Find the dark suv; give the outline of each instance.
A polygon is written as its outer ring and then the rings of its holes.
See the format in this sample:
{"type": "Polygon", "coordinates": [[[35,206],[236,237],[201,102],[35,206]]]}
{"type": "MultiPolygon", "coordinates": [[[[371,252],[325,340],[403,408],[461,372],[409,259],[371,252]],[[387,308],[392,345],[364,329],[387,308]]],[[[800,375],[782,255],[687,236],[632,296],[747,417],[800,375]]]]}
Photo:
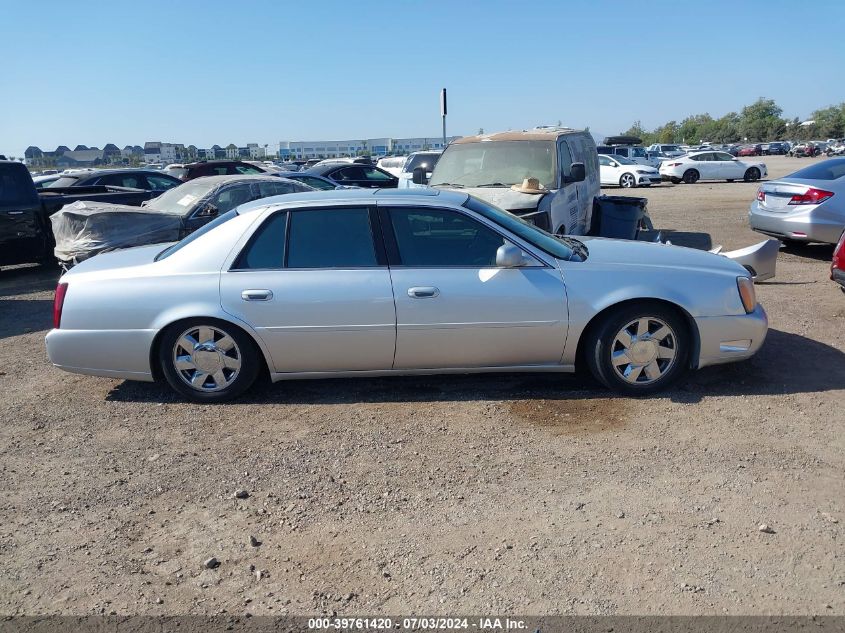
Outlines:
{"type": "Polygon", "coordinates": [[[773,155],[784,155],[787,153],[787,149],[784,143],[780,142],[770,142],[764,152],[764,154],[773,155]]]}
{"type": "Polygon", "coordinates": [[[215,160],[213,161],[202,161],[168,168],[165,172],[183,181],[188,181],[196,178],[205,176],[228,175],[259,175],[267,172],[252,164],[234,160],[215,160]]]}

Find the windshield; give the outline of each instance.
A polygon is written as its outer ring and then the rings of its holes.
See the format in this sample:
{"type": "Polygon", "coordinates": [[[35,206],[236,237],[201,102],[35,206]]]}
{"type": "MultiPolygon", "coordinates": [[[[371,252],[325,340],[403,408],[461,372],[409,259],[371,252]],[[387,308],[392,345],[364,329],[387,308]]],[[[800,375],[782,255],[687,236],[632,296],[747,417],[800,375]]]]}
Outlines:
{"type": "Polygon", "coordinates": [[[571,238],[555,236],[522,219],[517,216],[470,195],[468,199],[464,204],[466,208],[475,212],[503,227],[532,245],[557,258],[569,261],[576,253],[586,260],[586,247],[580,242],[571,238]]]}
{"type": "Polygon", "coordinates": [[[831,159],[807,167],[791,174],[785,178],[791,178],[811,180],[836,180],[845,177],[845,159],[831,159]]]}
{"type": "Polygon", "coordinates": [[[168,257],[211,230],[237,216],[238,214],[236,209],[232,209],[216,218],[212,221],[162,251],[156,256],[155,261],[159,261],[168,257]]]}
{"type": "Polygon", "coordinates": [[[437,163],[430,182],[430,186],[445,185],[456,185],[460,187],[497,186],[507,187],[521,183],[527,178],[537,178],[542,185],[552,190],[557,187],[556,177],[555,142],[542,141],[484,141],[453,144],[443,153],[437,163]]]}
{"type": "Polygon", "coordinates": [[[637,164],[636,162],[627,158],[623,156],[617,155],[613,155],[613,159],[617,162],[621,164],[630,165],[637,164]]]}
{"type": "Polygon", "coordinates": [[[186,211],[192,207],[199,200],[203,198],[211,191],[217,187],[218,183],[213,184],[189,182],[178,186],[166,191],[159,196],[144,204],[144,208],[153,209],[159,211],[186,211]]]}

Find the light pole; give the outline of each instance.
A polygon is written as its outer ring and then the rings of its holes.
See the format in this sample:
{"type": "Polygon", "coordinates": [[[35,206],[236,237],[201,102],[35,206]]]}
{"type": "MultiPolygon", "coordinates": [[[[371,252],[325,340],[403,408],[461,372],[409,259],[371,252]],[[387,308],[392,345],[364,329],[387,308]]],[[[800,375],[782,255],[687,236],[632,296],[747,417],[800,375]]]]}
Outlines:
{"type": "Polygon", "coordinates": [[[447,96],[446,89],[442,88],[440,96],[440,100],[442,123],[442,136],[443,148],[446,149],[446,126],[447,104],[447,96]]]}

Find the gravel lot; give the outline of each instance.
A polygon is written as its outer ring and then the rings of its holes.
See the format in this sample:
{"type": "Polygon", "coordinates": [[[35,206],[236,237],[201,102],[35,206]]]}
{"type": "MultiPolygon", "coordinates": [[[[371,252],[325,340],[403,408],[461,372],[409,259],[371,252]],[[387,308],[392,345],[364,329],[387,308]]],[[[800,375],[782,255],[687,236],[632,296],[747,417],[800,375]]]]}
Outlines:
{"type": "MultiPolygon", "coordinates": [[[[675,391],[643,401],[617,398],[575,377],[521,375],[304,381],[263,387],[237,403],[209,407],[181,402],[160,386],[65,374],[47,364],[43,338],[50,325],[55,272],[23,267],[0,271],[0,446],[0,614],[305,614],[497,613],[536,614],[845,614],[845,413],[845,297],[827,277],[832,247],[814,246],[780,252],[777,278],[757,287],[772,324],[767,343],[754,360],[692,373],[675,391]],[[202,566],[211,556],[221,563],[213,570],[202,566]]],[[[763,239],[747,228],[746,212],[757,185],[741,183],[698,183],[641,190],[657,227],[675,231],[675,243],[735,248],[763,239]]],[[[773,178],[812,160],[766,157],[773,178]]]]}

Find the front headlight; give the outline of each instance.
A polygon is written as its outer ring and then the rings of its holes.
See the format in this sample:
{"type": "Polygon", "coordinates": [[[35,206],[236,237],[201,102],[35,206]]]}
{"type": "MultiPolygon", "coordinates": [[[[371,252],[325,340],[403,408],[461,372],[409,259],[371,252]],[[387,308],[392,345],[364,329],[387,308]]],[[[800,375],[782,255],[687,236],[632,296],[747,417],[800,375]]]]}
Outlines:
{"type": "Polygon", "coordinates": [[[737,277],[737,285],[739,294],[746,313],[752,313],[757,306],[754,284],[751,278],[743,276],[737,277]]]}

